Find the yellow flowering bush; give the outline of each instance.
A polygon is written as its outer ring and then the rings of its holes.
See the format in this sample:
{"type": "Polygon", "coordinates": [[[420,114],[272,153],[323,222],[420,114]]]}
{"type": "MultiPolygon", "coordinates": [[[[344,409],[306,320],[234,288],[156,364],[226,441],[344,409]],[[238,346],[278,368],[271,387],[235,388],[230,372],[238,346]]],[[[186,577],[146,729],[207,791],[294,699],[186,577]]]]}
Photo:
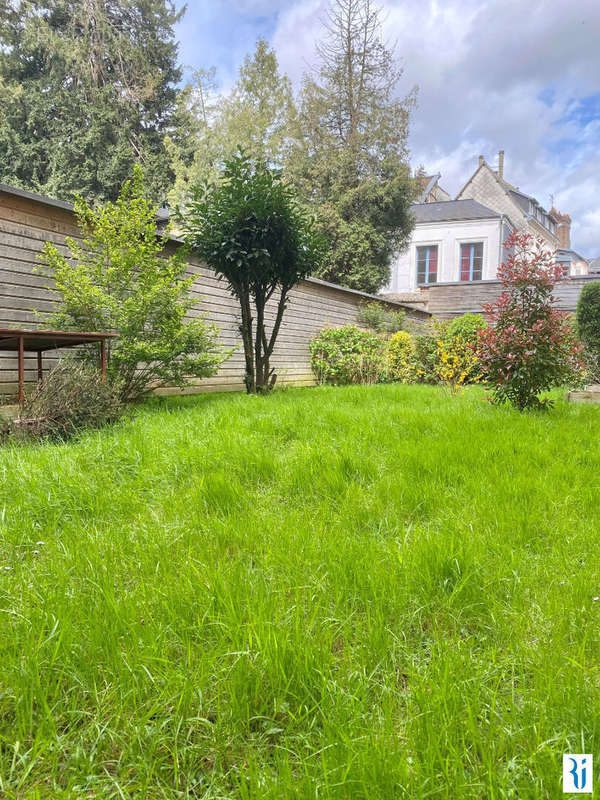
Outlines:
{"type": "Polygon", "coordinates": [[[439,339],[437,343],[438,353],[438,359],[436,367],[436,371],[440,381],[447,386],[454,395],[466,385],[479,382],[482,378],[478,359],[473,345],[460,335],[443,339],[439,339]]]}
{"type": "Polygon", "coordinates": [[[398,331],[391,336],[388,342],[386,357],[386,372],[388,380],[405,383],[411,383],[416,381],[415,346],[413,337],[407,331],[398,331]]]}

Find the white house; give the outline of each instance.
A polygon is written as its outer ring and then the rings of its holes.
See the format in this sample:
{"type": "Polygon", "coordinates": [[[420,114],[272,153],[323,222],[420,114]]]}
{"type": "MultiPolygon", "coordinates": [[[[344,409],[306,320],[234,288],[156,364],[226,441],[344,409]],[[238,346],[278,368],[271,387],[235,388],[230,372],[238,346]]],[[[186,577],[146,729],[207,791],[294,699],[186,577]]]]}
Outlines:
{"type": "Polygon", "coordinates": [[[472,199],[413,204],[412,211],[416,221],[409,248],[394,261],[390,283],[382,292],[395,294],[414,291],[421,285],[462,281],[469,282],[496,278],[498,268],[503,259],[503,244],[515,227],[508,217],[491,209],[472,199]]]}
{"type": "Polygon", "coordinates": [[[494,280],[504,257],[504,243],[514,229],[527,232],[542,240],[547,248],[557,252],[557,260],[566,275],[588,274],[590,264],[571,248],[570,237],[571,218],[553,208],[549,212],[533,197],[524,192],[504,179],[504,151],[499,151],[498,166],[495,170],[480,155],[478,167],[454,200],[438,185],[439,175],[421,177],[421,202],[412,206],[416,224],[408,249],[393,262],[390,283],[381,293],[394,294],[413,293],[424,285],[463,282],[467,293],[469,284],[483,280],[494,280]]]}

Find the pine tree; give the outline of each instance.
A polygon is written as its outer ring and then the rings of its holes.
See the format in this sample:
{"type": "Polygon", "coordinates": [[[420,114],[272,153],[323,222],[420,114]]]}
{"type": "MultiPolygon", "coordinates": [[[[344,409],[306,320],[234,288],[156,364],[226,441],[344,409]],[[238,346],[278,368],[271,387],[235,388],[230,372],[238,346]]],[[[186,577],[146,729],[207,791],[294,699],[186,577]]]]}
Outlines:
{"type": "Polygon", "coordinates": [[[152,197],[162,198],[172,178],[166,165],[164,139],[167,132],[177,139],[176,86],[181,76],[173,27],[181,14],[169,0],[6,0],[0,31],[0,102],[4,111],[0,123],[0,180],[64,198],[76,193],[89,198],[114,199],[137,161],[142,165],[152,197]]]}
{"type": "Polygon", "coordinates": [[[395,65],[393,51],[382,41],[380,11],[368,0],[334,0],[327,17],[324,39],[318,47],[319,64],[314,74],[305,76],[301,93],[295,146],[286,167],[296,183],[301,187],[306,200],[318,213],[322,229],[330,245],[329,255],[320,267],[320,277],[370,292],[378,291],[389,279],[391,256],[406,244],[412,228],[409,208],[415,192],[408,165],[407,139],[410,111],[415,102],[416,89],[403,99],[397,99],[398,86],[402,73],[395,65]]]}
{"type": "Polygon", "coordinates": [[[281,167],[290,143],[291,127],[295,114],[295,108],[291,84],[288,77],[280,74],[276,54],[263,39],[258,39],[254,54],[246,57],[240,70],[238,80],[230,96],[222,105],[220,123],[224,128],[228,149],[240,146],[258,161],[263,161],[274,167],[281,167]]]}
{"type": "Polygon", "coordinates": [[[258,39],[254,53],[246,57],[239,71],[238,79],[229,94],[219,94],[214,68],[197,71],[193,84],[185,88],[181,98],[180,113],[188,116],[187,129],[193,131],[188,140],[176,144],[168,140],[167,146],[176,178],[170,199],[175,203],[190,193],[192,188],[206,181],[216,179],[223,164],[234,156],[240,148],[251,157],[272,167],[281,168],[289,151],[296,110],[290,80],[279,72],[276,54],[263,39],[258,39]]]}

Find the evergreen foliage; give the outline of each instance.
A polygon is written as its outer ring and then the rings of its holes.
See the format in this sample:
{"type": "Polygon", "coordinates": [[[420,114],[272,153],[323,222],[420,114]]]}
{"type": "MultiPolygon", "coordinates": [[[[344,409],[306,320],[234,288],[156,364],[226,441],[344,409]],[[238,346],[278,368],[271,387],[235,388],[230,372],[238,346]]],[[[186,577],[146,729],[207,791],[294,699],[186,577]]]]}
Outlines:
{"type": "Polygon", "coordinates": [[[584,286],[579,297],[576,316],[578,333],[585,350],[586,359],[592,381],[600,381],[600,282],[594,282],[584,286]]]}
{"type": "Polygon", "coordinates": [[[415,89],[405,99],[397,99],[401,71],[395,67],[393,51],[382,41],[380,10],[367,0],[334,0],[328,13],[324,37],[318,48],[319,63],[315,72],[305,77],[300,99],[295,141],[287,166],[295,182],[300,186],[307,203],[317,210],[320,226],[330,245],[328,253],[318,272],[319,277],[372,293],[377,291],[389,280],[391,256],[406,245],[414,223],[409,210],[416,189],[408,168],[407,140],[410,111],[415,101],[415,89]]]}
{"type": "Polygon", "coordinates": [[[177,140],[182,128],[176,106],[176,83],[181,79],[173,27],[182,14],[171,0],[18,0],[5,4],[0,28],[0,181],[63,198],[76,194],[88,198],[115,199],[136,162],[142,164],[152,198],[162,200],[173,176],[165,165],[164,137],[168,133],[177,140]]]}
{"type": "Polygon", "coordinates": [[[277,376],[270,362],[291,289],[318,267],[322,246],[311,219],[296,201],[294,190],[282,180],[282,174],[240,152],[226,162],[220,179],[216,184],[206,183],[197,189],[179,218],[188,243],[228,286],[239,302],[241,317],[240,331],[243,343],[246,367],[245,380],[248,393],[266,392],[273,388],[277,376]],[[265,311],[270,300],[275,316],[271,331],[267,333],[265,311]]]}

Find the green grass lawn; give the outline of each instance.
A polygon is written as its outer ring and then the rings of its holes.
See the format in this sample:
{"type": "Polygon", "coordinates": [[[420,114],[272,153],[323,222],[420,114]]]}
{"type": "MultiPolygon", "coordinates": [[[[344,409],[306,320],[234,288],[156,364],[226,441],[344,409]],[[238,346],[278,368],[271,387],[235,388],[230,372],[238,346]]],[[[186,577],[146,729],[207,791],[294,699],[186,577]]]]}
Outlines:
{"type": "Polygon", "coordinates": [[[435,387],[378,386],[285,390],[267,398],[219,395],[151,402],[136,411],[133,420],[66,444],[0,450],[0,796],[8,798],[446,798],[562,798],[562,752],[593,752],[600,758],[600,573],[598,561],[600,477],[599,408],[558,404],[550,413],[525,414],[490,406],[478,388],[456,398],[435,387]]]}

